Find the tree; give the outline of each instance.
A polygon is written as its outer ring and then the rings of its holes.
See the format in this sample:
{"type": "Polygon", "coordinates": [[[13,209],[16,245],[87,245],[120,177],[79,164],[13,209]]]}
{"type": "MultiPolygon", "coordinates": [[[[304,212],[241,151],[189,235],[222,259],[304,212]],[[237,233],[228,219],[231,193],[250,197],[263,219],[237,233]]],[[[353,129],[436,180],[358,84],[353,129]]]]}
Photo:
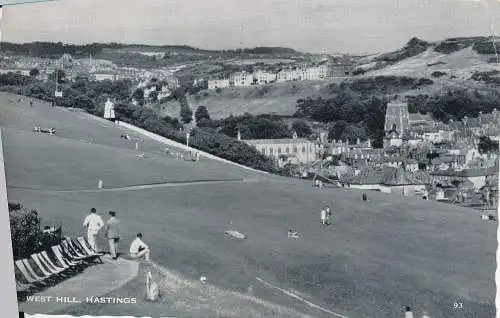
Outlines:
{"type": "Polygon", "coordinates": [[[307,137],[311,135],[312,134],[312,130],[308,124],[303,120],[297,120],[293,122],[292,126],[292,130],[296,132],[299,138],[300,137],[307,137]]]}
{"type": "Polygon", "coordinates": [[[33,68],[32,70],[31,68],[29,75],[32,77],[37,77],[40,73],[40,72],[37,68],[33,68]]]}
{"type": "Polygon", "coordinates": [[[431,164],[433,159],[437,158],[438,156],[439,158],[439,154],[433,151],[429,151],[431,152],[427,152],[426,156],[428,160],[429,164],[431,164]]]}
{"type": "Polygon", "coordinates": [[[155,102],[158,101],[158,96],[159,94],[157,90],[152,91],[149,95],[149,97],[151,102],[155,102]]]}
{"type": "Polygon", "coordinates": [[[144,105],[144,90],[141,88],[137,88],[134,92],[132,96],[132,98],[136,100],[141,106],[144,105]]]}
{"type": "Polygon", "coordinates": [[[344,120],[338,120],[340,121],[336,121],[334,125],[329,129],[328,139],[331,140],[337,140],[341,139],[343,134],[347,127],[347,122],[344,120]]]}
{"type": "Polygon", "coordinates": [[[180,115],[181,121],[186,124],[191,122],[192,120],[192,115],[193,115],[192,111],[189,107],[185,106],[181,106],[180,115]]]}
{"type": "Polygon", "coordinates": [[[25,209],[20,203],[9,203],[9,207],[10,225],[14,257],[16,259],[26,258],[33,253],[39,251],[41,244],[42,233],[41,230],[41,221],[36,210],[31,210],[25,209]]]}
{"type": "Polygon", "coordinates": [[[494,152],[498,152],[499,148],[499,142],[497,141],[492,140],[487,136],[481,136],[480,139],[478,146],[478,151],[482,154],[494,152]]]}
{"type": "Polygon", "coordinates": [[[49,80],[54,80],[55,82],[56,76],[56,71],[57,73],[57,79],[59,84],[62,83],[64,83],[66,78],[66,73],[62,70],[58,69],[60,70],[55,71],[51,74],[49,76],[49,80]]]}
{"type": "Polygon", "coordinates": [[[206,107],[207,106],[200,106],[196,109],[195,114],[195,119],[197,124],[199,124],[205,122],[205,123],[211,120],[208,110],[206,107]]]}

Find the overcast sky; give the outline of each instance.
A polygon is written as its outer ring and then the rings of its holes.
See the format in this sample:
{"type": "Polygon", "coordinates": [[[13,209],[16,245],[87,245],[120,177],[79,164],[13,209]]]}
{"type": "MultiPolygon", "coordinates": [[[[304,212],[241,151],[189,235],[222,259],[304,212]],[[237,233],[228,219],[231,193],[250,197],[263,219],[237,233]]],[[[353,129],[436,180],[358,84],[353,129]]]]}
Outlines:
{"type": "Polygon", "coordinates": [[[389,51],[399,48],[411,38],[415,36],[428,40],[439,40],[449,37],[498,34],[494,21],[500,21],[500,0],[192,0],[61,0],[31,4],[4,6],[2,22],[2,41],[19,42],[44,41],[56,41],[76,43],[105,42],[170,45],[189,45],[202,48],[215,49],[262,46],[283,46],[309,52],[329,52],[365,53],[389,51]]]}

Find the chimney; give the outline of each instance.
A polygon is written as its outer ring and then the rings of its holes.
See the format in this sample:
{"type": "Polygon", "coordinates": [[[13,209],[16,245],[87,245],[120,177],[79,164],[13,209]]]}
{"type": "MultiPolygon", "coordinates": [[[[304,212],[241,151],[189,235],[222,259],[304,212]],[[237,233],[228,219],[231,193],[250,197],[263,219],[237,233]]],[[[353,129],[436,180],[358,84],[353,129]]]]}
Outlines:
{"type": "Polygon", "coordinates": [[[359,145],[360,143],[360,138],[357,138],[356,140],[356,144],[359,145]]]}
{"type": "Polygon", "coordinates": [[[239,129],[238,128],[237,136],[237,140],[240,141],[241,141],[241,133],[239,129]]]}
{"type": "Polygon", "coordinates": [[[297,139],[298,137],[297,133],[294,131],[293,134],[293,139],[297,139]]]}

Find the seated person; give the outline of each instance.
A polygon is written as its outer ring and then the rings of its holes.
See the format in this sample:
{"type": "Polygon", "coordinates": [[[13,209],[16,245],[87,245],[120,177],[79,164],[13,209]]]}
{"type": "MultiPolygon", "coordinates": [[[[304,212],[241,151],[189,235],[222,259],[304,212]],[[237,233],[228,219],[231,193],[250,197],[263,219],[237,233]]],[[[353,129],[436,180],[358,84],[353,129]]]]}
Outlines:
{"type": "Polygon", "coordinates": [[[150,259],[150,250],[148,246],[142,240],[142,234],[138,232],[137,236],[131,244],[130,249],[130,256],[134,259],[138,259],[143,258],[147,261],[151,260],[150,259]]]}
{"type": "Polygon", "coordinates": [[[288,232],[288,238],[299,238],[299,234],[295,231],[292,229],[291,228],[288,232]]]}

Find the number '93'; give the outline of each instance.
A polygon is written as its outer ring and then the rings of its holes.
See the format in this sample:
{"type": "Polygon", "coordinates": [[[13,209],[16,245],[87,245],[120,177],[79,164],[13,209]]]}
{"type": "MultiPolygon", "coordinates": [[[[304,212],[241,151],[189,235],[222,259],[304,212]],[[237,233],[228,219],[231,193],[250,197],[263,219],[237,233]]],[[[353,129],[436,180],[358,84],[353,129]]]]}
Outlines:
{"type": "Polygon", "coordinates": [[[461,302],[456,302],[453,304],[453,308],[456,309],[463,309],[463,303],[461,302]]]}

